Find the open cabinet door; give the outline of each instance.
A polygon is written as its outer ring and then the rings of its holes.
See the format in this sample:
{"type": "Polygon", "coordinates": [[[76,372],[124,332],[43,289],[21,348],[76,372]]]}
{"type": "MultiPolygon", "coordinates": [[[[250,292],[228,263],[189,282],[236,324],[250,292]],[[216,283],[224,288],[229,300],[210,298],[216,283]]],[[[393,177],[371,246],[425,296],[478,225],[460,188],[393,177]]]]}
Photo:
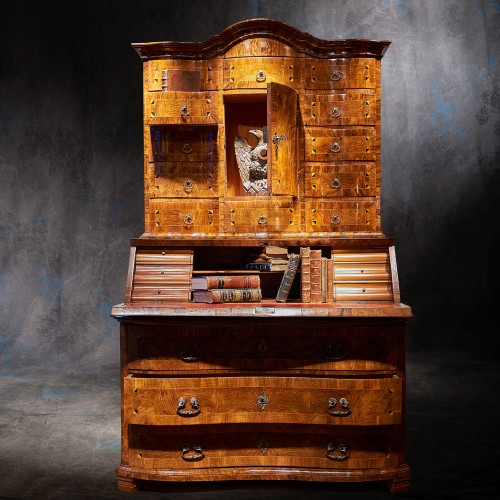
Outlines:
{"type": "Polygon", "coordinates": [[[267,99],[268,147],[268,194],[298,196],[298,168],[297,101],[297,94],[294,89],[278,83],[270,83],[267,87],[268,95],[267,99]]]}

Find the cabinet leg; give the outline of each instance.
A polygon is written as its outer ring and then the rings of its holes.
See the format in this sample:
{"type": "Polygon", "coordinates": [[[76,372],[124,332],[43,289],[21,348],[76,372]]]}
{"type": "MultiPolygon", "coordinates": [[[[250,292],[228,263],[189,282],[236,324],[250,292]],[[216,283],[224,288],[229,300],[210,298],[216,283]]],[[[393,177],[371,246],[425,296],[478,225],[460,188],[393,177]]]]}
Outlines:
{"type": "Polygon", "coordinates": [[[137,492],[139,490],[136,482],[135,479],[131,478],[122,477],[118,477],[117,480],[118,486],[118,490],[122,492],[126,492],[133,493],[137,492]]]}
{"type": "Polygon", "coordinates": [[[400,493],[405,492],[409,489],[410,485],[410,479],[407,475],[402,477],[396,477],[389,481],[387,481],[388,490],[392,493],[400,493]]]}

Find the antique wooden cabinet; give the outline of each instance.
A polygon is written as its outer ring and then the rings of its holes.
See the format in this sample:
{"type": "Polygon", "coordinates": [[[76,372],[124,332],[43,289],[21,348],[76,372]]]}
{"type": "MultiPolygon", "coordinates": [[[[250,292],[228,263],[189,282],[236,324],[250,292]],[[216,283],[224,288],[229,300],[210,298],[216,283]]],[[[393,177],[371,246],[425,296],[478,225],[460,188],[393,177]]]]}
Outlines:
{"type": "Polygon", "coordinates": [[[239,22],[205,42],[162,42],[133,44],[144,64],[144,167],[145,233],[131,242],[131,254],[124,303],[113,307],[112,314],[120,323],[122,386],[122,458],[116,473],[120,490],[135,491],[149,481],[293,480],[342,482],[386,481],[391,491],[403,491],[409,487],[410,472],[404,453],[404,409],[405,391],[404,322],[412,315],[409,307],[400,303],[394,243],[380,232],[381,167],[380,162],[380,61],[390,42],[363,40],[324,41],[275,20],[259,19],[239,22]],[[219,281],[258,275],[260,295],[251,302],[194,302],[194,278],[216,276],[219,281]],[[271,248],[303,257],[294,279],[288,265],[274,265],[271,248]],[[278,302],[277,293],[287,280],[287,297],[278,302]]]}

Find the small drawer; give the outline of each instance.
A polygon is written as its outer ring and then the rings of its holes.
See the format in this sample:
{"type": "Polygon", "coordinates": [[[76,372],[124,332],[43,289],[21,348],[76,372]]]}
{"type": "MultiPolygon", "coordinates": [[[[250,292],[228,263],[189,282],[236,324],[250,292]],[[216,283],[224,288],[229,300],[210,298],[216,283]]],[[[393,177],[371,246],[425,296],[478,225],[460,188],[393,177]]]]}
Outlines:
{"type": "Polygon", "coordinates": [[[390,268],[388,263],[338,263],[334,262],[334,282],[347,282],[386,281],[390,281],[391,277],[390,268]]]}
{"type": "Polygon", "coordinates": [[[320,127],[304,127],[304,149],[306,161],[326,161],[355,160],[376,161],[379,153],[379,140],[377,136],[375,127],[334,128],[320,127]]]}
{"type": "Polygon", "coordinates": [[[185,284],[160,282],[155,284],[141,284],[143,283],[134,284],[132,288],[131,302],[152,302],[156,303],[179,302],[190,302],[190,280],[184,280],[185,284]]]}
{"type": "Polygon", "coordinates": [[[343,93],[327,94],[328,95],[319,94],[301,94],[299,98],[300,110],[303,125],[322,126],[355,125],[375,125],[379,119],[379,110],[378,101],[373,90],[371,93],[361,93],[358,91],[347,91],[343,93]]]}
{"type": "Polygon", "coordinates": [[[399,440],[395,431],[389,428],[359,428],[315,425],[289,426],[285,429],[270,425],[244,424],[246,425],[196,426],[131,426],[129,432],[129,453],[128,462],[131,466],[142,467],[149,469],[174,469],[178,471],[219,467],[306,467],[331,470],[379,469],[397,465],[399,440]]]}
{"type": "Polygon", "coordinates": [[[196,233],[214,233],[218,231],[219,223],[219,206],[218,202],[202,201],[196,201],[188,202],[183,200],[169,201],[165,201],[158,199],[152,199],[150,205],[151,209],[150,222],[152,222],[153,232],[158,234],[169,233],[180,234],[184,235],[196,233]]]}
{"type": "Polygon", "coordinates": [[[220,117],[218,95],[216,92],[169,92],[168,94],[162,93],[145,96],[145,119],[148,124],[216,124],[220,117]]]}
{"type": "Polygon", "coordinates": [[[166,91],[175,91],[194,92],[206,90],[217,90],[219,86],[218,82],[219,78],[219,65],[218,61],[194,61],[165,59],[149,61],[145,63],[145,78],[147,78],[147,90],[151,92],[166,91]]]}
{"type": "Polygon", "coordinates": [[[150,137],[151,145],[149,162],[183,162],[210,163],[218,160],[217,142],[218,128],[214,127],[168,126],[154,126],[150,127],[150,137]]]}
{"type": "Polygon", "coordinates": [[[189,198],[206,198],[217,197],[219,194],[219,162],[214,161],[205,163],[177,162],[179,163],[158,162],[150,166],[149,187],[149,196],[153,198],[162,197],[189,198]]]}
{"type": "Polygon", "coordinates": [[[314,163],[304,163],[304,195],[308,197],[343,197],[376,196],[377,192],[377,170],[375,162],[369,163],[330,163],[314,162],[314,163]]]}
{"type": "Polygon", "coordinates": [[[300,85],[300,74],[301,76],[300,59],[294,58],[253,57],[251,58],[234,58],[224,60],[223,72],[224,86],[224,90],[237,89],[266,89],[268,83],[274,82],[293,87],[300,85]]]}
{"type": "Polygon", "coordinates": [[[246,423],[272,423],[307,424],[312,420],[317,424],[354,425],[393,425],[401,422],[402,393],[402,379],[396,377],[376,379],[350,379],[258,377],[188,378],[142,378],[129,376],[124,379],[123,410],[124,421],[129,424],[162,425],[186,425],[246,423]]]}
{"type": "Polygon", "coordinates": [[[387,248],[360,248],[356,249],[334,249],[332,253],[332,257],[335,263],[358,263],[362,264],[371,263],[380,263],[389,264],[389,253],[387,248]]]}
{"type": "Polygon", "coordinates": [[[292,233],[301,231],[301,212],[298,206],[290,202],[270,201],[255,201],[253,202],[249,201],[229,201],[224,204],[224,230],[229,233],[251,233],[288,232],[292,233]]]}
{"type": "Polygon", "coordinates": [[[352,201],[334,202],[318,199],[317,201],[313,200],[309,200],[305,202],[305,227],[307,232],[343,232],[347,231],[358,232],[375,231],[379,230],[377,219],[377,205],[375,201],[352,201]]]}
{"type": "Polygon", "coordinates": [[[380,63],[372,59],[361,59],[349,58],[347,59],[319,60],[306,60],[304,72],[305,86],[306,89],[319,89],[323,90],[352,88],[353,89],[362,89],[375,88],[379,85],[380,75],[380,63]]]}
{"type": "Polygon", "coordinates": [[[392,287],[391,282],[376,282],[367,281],[363,282],[355,282],[351,283],[341,282],[334,283],[334,295],[336,301],[392,301],[393,299],[392,287]]]}

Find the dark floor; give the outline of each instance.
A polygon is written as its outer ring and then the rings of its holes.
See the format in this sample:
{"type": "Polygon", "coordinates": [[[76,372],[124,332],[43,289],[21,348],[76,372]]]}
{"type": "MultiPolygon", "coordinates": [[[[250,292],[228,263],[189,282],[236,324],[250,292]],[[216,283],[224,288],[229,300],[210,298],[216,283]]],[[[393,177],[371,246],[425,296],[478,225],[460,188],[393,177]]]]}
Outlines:
{"type": "MultiPolygon", "coordinates": [[[[53,499],[87,498],[96,499],[118,498],[151,499],[167,498],[172,500],[247,499],[386,499],[395,498],[378,484],[350,485],[287,483],[235,483],[224,490],[215,484],[206,485],[211,491],[142,492],[134,495],[117,492],[113,470],[119,462],[120,446],[119,435],[120,401],[118,372],[77,377],[51,374],[2,374],[0,378],[0,498],[53,499]]],[[[412,490],[398,497],[425,499],[479,499],[500,498],[500,373],[497,362],[471,358],[458,354],[411,355],[408,360],[407,413],[407,457],[412,470],[412,490]]]]}

